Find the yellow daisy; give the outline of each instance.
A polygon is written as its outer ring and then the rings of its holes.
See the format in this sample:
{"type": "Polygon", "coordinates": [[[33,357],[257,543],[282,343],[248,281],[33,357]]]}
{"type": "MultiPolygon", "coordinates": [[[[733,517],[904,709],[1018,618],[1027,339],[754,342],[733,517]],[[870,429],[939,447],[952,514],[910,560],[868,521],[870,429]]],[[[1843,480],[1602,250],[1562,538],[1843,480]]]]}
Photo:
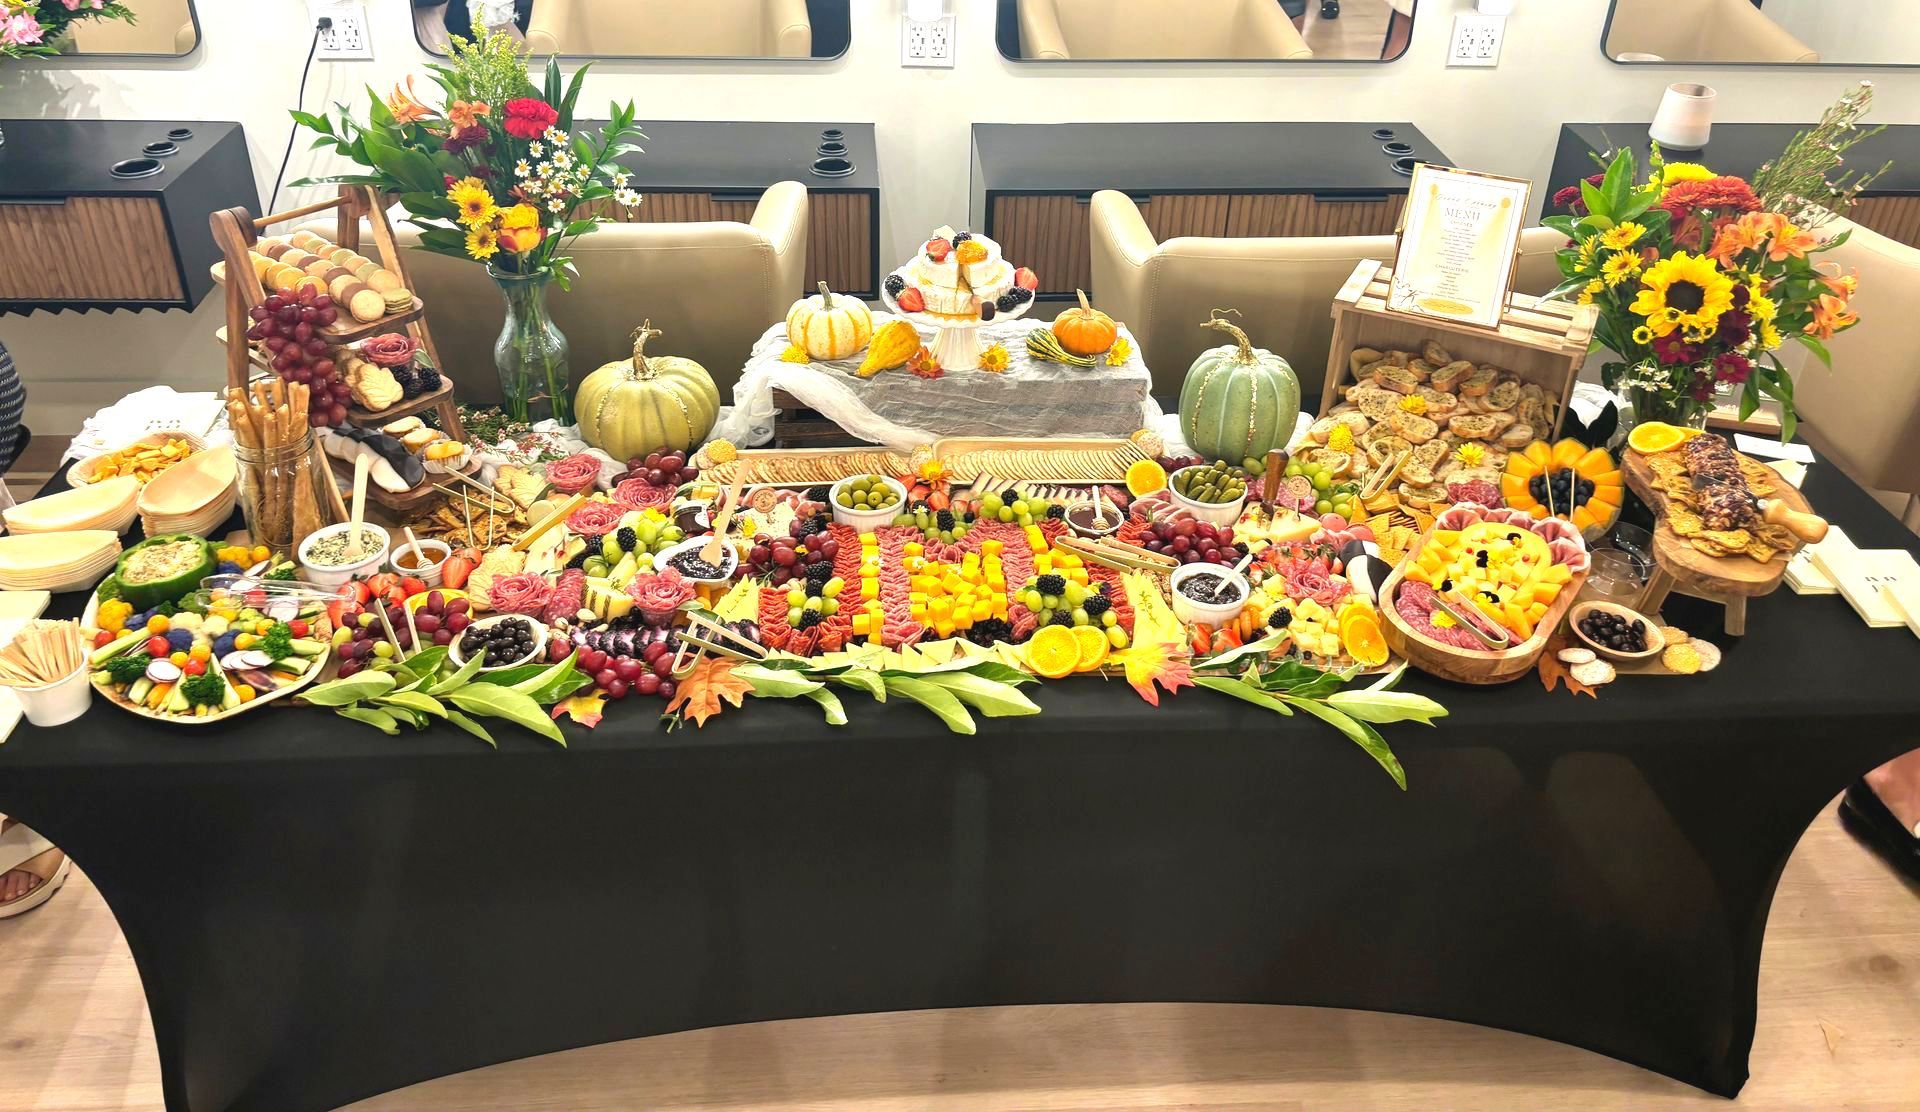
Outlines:
{"type": "Polygon", "coordinates": [[[1600,279],[1596,278],[1590,281],[1578,297],[1577,303],[1581,305],[1591,305],[1596,295],[1604,291],[1607,285],[1600,279]]]}
{"type": "Polygon", "coordinates": [[[1664,165],[1661,176],[1661,185],[1665,188],[1683,181],[1709,180],[1717,176],[1713,171],[1697,163],[1683,162],[1669,162],[1664,165]]]}
{"type": "Polygon", "coordinates": [[[1485,450],[1483,446],[1470,442],[1460,444],[1453,457],[1460,463],[1467,467],[1477,467],[1485,457],[1485,450]]]}
{"type": "Polygon", "coordinates": [[[1623,250],[1633,245],[1645,234],[1646,230],[1641,224],[1629,221],[1618,224],[1600,236],[1602,245],[1609,249],[1617,251],[1623,250]]]}
{"type": "Polygon", "coordinates": [[[991,345],[982,352],[980,359],[980,370],[985,372],[998,374],[1006,371],[1010,363],[1010,356],[1006,347],[1002,344],[996,343],[991,345]]]}
{"type": "Polygon", "coordinates": [[[1776,326],[1770,321],[1761,323],[1759,331],[1760,343],[1763,350],[1770,351],[1777,350],[1783,343],[1782,337],[1776,326]]]}
{"type": "Polygon", "coordinates": [[[491,224],[483,224],[469,230],[465,244],[467,252],[475,260],[486,260],[498,252],[498,234],[491,224]]]}
{"type": "Polygon", "coordinates": [[[478,178],[468,177],[455,182],[447,191],[447,198],[458,208],[458,221],[471,227],[490,221],[497,211],[497,206],[490,192],[478,178]]]}
{"type": "Polygon", "coordinates": [[[1109,366],[1123,366],[1132,355],[1132,344],[1124,337],[1116,340],[1106,355],[1106,361],[1109,366]]]}
{"type": "Polygon", "coordinates": [[[1750,298],[1748,310],[1754,320],[1763,323],[1769,323],[1775,320],[1777,312],[1777,304],[1770,298],[1756,293],[1750,298]]]}
{"type": "Polygon", "coordinates": [[[1644,345],[1650,344],[1653,337],[1652,331],[1644,325],[1638,327],[1632,332],[1631,337],[1634,343],[1644,345]]]}
{"type": "Polygon", "coordinates": [[[1629,280],[1639,273],[1642,268],[1642,260],[1636,252],[1622,250],[1616,252],[1603,264],[1602,273],[1605,284],[1609,287],[1617,286],[1629,280]]]}
{"type": "Polygon", "coordinates": [[[1397,405],[1402,410],[1417,415],[1426,413],[1427,405],[1425,398],[1417,394],[1412,394],[1401,397],[1397,405]]]}
{"type": "Polygon", "coordinates": [[[1731,308],[1733,283],[1713,259],[1682,252],[1653,264],[1641,278],[1641,287],[1629,310],[1646,319],[1646,325],[1654,337],[1665,337],[1678,328],[1697,333],[1714,329],[1720,316],[1731,308]]]}
{"type": "Polygon", "coordinates": [[[1594,263],[1599,241],[1599,236],[1588,236],[1580,242],[1577,258],[1577,262],[1580,269],[1586,269],[1594,263]]]}

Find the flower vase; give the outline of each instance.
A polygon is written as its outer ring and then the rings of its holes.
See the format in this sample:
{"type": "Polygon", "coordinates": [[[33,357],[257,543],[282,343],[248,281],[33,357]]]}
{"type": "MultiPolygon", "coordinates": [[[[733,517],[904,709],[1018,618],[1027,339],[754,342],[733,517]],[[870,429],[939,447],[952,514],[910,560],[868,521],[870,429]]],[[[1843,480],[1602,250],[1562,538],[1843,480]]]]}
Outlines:
{"type": "Polygon", "coordinates": [[[546,301],[549,273],[521,274],[505,273],[489,266],[488,272],[500,289],[505,303],[505,322],[493,350],[501,387],[503,412],[513,420],[534,423],[551,418],[563,426],[573,424],[573,404],[569,380],[569,347],[566,338],[552,321],[546,301]]]}
{"type": "Polygon", "coordinates": [[[1630,431],[1632,427],[1649,422],[1657,421],[1685,428],[1704,429],[1714,406],[1712,401],[1700,401],[1688,396],[1675,397],[1662,390],[1628,387],[1619,391],[1623,411],[1622,432],[1630,431]]]}

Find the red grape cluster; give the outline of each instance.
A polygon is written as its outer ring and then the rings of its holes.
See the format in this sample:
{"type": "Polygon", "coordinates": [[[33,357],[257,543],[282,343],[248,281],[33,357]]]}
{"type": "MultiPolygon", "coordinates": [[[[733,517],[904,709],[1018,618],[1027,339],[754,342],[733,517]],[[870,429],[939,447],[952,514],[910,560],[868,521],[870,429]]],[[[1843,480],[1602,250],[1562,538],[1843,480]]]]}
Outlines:
{"type": "Polygon", "coordinates": [[[809,565],[822,564],[831,567],[838,554],[840,544],[824,527],[821,520],[825,515],[811,515],[796,518],[789,528],[789,535],[782,537],[756,536],[748,558],[749,571],[754,577],[766,576],[774,587],[781,586],[793,580],[805,578],[809,565]]]}
{"type": "Polygon", "coordinates": [[[1231,566],[1245,554],[1246,548],[1235,543],[1231,526],[1223,527],[1190,519],[1154,522],[1141,545],[1151,551],[1168,555],[1187,563],[1205,562],[1231,566]]]}
{"type": "Polygon", "coordinates": [[[698,478],[699,469],[688,462],[684,453],[676,451],[654,451],[643,458],[637,457],[627,460],[627,472],[614,480],[615,485],[626,479],[643,479],[655,487],[669,486],[675,487],[698,478]]]}
{"type": "MultiPolygon", "coordinates": [[[[576,668],[592,678],[596,689],[608,699],[619,700],[631,693],[670,700],[676,691],[671,671],[673,653],[667,642],[662,640],[646,643],[639,657],[611,655],[601,650],[581,648],[575,663],[576,668]]],[[[548,654],[550,662],[557,663],[574,651],[574,646],[564,638],[555,637],[549,641],[548,654]]]]}
{"type": "Polygon", "coordinates": [[[246,333],[247,339],[262,345],[270,355],[272,369],[285,381],[306,384],[313,389],[308,419],[315,428],[345,424],[351,392],[349,385],[339,377],[331,345],[320,331],[336,322],[339,313],[329,296],[308,286],[291,295],[274,293],[248,311],[253,323],[246,333]]]}
{"type": "Polygon", "coordinates": [[[441,591],[435,590],[429,593],[426,601],[417,608],[414,614],[414,625],[423,641],[442,646],[450,645],[471,623],[468,601],[464,598],[446,599],[441,591]]]}

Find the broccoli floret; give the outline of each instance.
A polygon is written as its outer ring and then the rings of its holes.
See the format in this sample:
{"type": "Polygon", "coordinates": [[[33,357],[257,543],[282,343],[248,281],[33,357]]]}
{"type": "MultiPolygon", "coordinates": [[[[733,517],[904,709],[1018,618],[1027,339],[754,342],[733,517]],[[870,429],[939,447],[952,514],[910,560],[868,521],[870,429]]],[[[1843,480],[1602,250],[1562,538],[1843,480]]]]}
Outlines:
{"type": "Polygon", "coordinates": [[[276,623],[261,637],[254,647],[267,654],[275,660],[283,659],[293,654],[291,631],[285,623],[276,623]]]}
{"type": "Polygon", "coordinates": [[[270,571],[263,578],[267,580],[295,580],[295,566],[291,563],[284,563],[270,571]]]}
{"type": "Polygon", "coordinates": [[[114,683],[118,685],[131,685],[144,675],[151,659],[143,654],[131,654],[114,658],[107,663],[106,670],[114,683]]]}
{"type": "Polygon", "coordinates": [[[200,675],[189,677],[183,681],[180,689],[191,705],[220,706],[226,691],[225,680],[216,672],[210,670],[200,675]]]}
{"type": "Polygon", "coordinates": [[[120,584],[115,576],[109,575],[96,587],[96,595],[102,603],[121,598],[120,584]]]}

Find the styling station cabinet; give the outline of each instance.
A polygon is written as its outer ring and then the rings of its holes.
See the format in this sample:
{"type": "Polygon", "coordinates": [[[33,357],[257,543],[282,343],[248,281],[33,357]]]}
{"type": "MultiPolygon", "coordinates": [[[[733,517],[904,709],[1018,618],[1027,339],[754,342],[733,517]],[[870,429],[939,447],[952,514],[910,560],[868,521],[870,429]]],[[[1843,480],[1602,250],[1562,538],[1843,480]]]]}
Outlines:
{"type": "Polygon", "coordinates": [[[1090,289],[1091,258],[1087,206],[1095,190],[1114,189],[1132,195],[1156,237],[1291,237],[1393,234],[1415,162],[1449,163],[1445,155],[1411,123],[1250,123],[975,124],[972,131],[971,223],[1001,244],[1006,256],[1038,272],[1041,297],[1072,298],[1074,289],[1090,289]]]}
{"type": "Polygon", "coordinates": [[[178,121],[0,120],[6,143],[0,146],[0,314],[63,309],[193,309],[214,285],[208,269],[220,255],[208,226],[207,212],[228,207],[259,208],[257,189],[241,125],[233,122],[178,121]]]}
{"type": "MultiPolygon", "coordinates": [[[[1892,166],[1863,192],[1849,215],[1853,221],[1900,242],[1920,248],[1920,130],[1920,124],[1893,124],[1853,148],[1847,156],[1847,168],[1868,174],[1891,161],[1892,166]]],[[[1768,160],[1778,157],[1795,135],[1811,125],[1774,123],[1715,123],[1707,147],[1696,151],[1662,148],[1666,160],[1699,162],[1719,173],[1750,177],[1768,160]]],[[[1643,167],[1650,146],[1646,122],[1562,124],[1558,137],[1551,179],[1543,190],[1549,214],[1553,212],[1550,198],[1554,192],[1602,169],[1594,157],[1630,145],[1643,167]]]]}
{"type": "Polygon", "coordinates": [[[644,222],[749,221],[763,192],[783,179],[803,182],[810,193],[807,285],[796,296],[823,280],[835,291],[869,299],[879,297],[879,168],[872,123],[790,123],[699,121],[645,122],[644,152],[622,158],[644,200],[635,210],[608,212],[613,218],[644,222]]]}

